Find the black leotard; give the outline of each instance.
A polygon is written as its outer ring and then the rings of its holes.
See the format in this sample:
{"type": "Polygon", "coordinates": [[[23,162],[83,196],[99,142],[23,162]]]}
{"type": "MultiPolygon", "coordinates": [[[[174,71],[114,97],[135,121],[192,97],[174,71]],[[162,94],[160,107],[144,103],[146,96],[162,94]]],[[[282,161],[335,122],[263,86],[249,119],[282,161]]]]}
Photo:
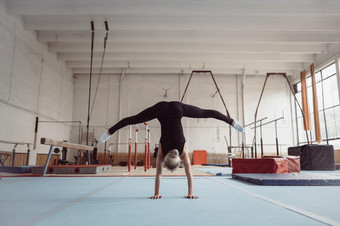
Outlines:
{"type": "Polygon", "coordinates": [[[146,122],[157,118],[161,125],[161,136],[160,141],[162,152],[164,156],[172,149],[178,149],[180,156],[182,155],[185,142],[186,141],[184,135],[181,120],[182,117],[199,118],[214,118],[225,122],[232,125],[233,119],[215,110],[200,109],[200,108],[190,105],[184,104],[180,102],[172,101],[174,102],[160,102],[151,107],[146,109],[138,114],[134,116],[128,117],[123,119],[109,129],[110,134],[112,134],[116,131],[125,126],[130,125],[146,122]]]}

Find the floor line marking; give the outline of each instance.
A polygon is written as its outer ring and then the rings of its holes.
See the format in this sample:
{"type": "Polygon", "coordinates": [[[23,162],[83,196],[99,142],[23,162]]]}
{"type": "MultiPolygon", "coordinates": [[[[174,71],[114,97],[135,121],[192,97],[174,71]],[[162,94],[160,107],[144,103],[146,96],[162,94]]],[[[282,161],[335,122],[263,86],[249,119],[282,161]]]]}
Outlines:
{"type": "Polygon", "coordinates": [[[307,217],[329,225],[340,226],[340,222],[336,221],[330,219],[311,212],[307,211],[291,205],[272,199],[258,194],[245,189],[225,182],[217,179],[216,178],[206,177],[208,179],[218,183],[226,185],[230,187],[238,190],[260,199],[268,202],[282,207],[307,217]]]}
{"type": "Polygon", "coordinates": [[[105,188],[110,186],[115,183],[116,183],[124,178],[120,178],[118,179],[113,181],[100,187],[93,190],[83,195],[69,201],[56,207],[42,213],[24,222],[19,224],[20,225],[31,225],[36,223],[41,220],[50,216],[62,210],[79,202],[86,199],[87,198],[99,191],[105,188]]]}

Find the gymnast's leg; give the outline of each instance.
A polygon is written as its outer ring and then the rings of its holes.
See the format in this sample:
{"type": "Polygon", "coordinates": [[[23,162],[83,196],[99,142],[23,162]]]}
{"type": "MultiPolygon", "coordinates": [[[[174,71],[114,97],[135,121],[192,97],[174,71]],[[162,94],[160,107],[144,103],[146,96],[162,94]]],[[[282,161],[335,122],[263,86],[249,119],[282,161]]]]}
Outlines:
{"type": "Polygon", "coordinates": [[[104,143],[107,139],[109,139],[112,134],[118,130],[128,125],[132,125],[149,121],[156,118],[158,110],[157,112],[157,110],[159,107],[159,103],[155,105],[144,110],[138,114],[133,116],[128,117],[121,120],[109,129],[104,132],[99,141],[100,143],[104,143]]]}
{"type": "Polygon", "coordinates": [[[196,118],[215,118],[215,119],[223,121],[227,123],[240,132],[244,132],[244,129],[238,121],[231,118],[226,115],[223,114],[218,111],[214,110],[206,109],[202,109],[195,106],[184,104],[182,104],[183,112],[183,116],[187,117],[196,118]]]}

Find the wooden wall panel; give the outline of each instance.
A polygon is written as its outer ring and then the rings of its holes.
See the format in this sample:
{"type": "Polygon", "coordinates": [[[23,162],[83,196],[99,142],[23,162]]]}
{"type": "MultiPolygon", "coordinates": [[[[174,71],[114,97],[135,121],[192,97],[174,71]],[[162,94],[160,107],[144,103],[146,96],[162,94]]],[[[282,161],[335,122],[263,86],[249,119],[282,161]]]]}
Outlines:
{"type": "Polygon", "coordinates": [[[24,166],[26,165],[26,161],[27,155],[26,153],[16,153],[15,156],[14,166],[24,166]]]}
{"type": "MultiPolygon", "coordinates": [[[[45,165],[48,155],[49,154],[37,154],[36,163],[36,165],[45,165]]],[[[58,165],[58,160],[60,157],[60,156],[56,154],[52,154],[50,159],[49,166],[56,165],[58,165]]]]}

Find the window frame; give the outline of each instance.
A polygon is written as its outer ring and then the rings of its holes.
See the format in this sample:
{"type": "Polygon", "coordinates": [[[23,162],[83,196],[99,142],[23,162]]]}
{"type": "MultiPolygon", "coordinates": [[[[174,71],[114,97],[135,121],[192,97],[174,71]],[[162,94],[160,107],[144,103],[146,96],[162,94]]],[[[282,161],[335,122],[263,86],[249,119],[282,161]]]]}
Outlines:
{"type": "MultiPolygon", "coordinates": [[[[330,141],[339,140],[340,142],[340,136],[335,131],[335,137],[329,137],[328,130],[329,130],[327,122],[326,111],[340,106],[339,93],[339,84],[337,76],[337,71],[336,69],[337,65],[335,61],[330,62],[330,63],[316,71],[315,70],[315,74],[320,73],[320,80],[315,83],[320,84],[321,90],[318,90],[321,94],[322,103],[318,103],[318,107],[319,115],[322,114],[322,117],[320,117],[320,127],[324,127],[325,135],[326,137],[322,136],[322,141],[329,145],[330,141]],[[325,108],[324,82],[333,77],[334,76],[337,83],[337,91],[338,95],[337,104],[330,106],[325,108]],[[335,70],[334,74],[329,75],[324,79],[323,72],[324,70],[334,64],[335,70]]],[[[295,99],[294,103],[295,105],[295,117],[296,123],[297,141],[298,145],[307,144],[307,141],[304,139],[300,139],[299,132],[304,131],[303,124],[299,123],[299,119],[301,122],[302,115],[298,111],[298,104],[295,99]]],[[[295,95],[301,92],[301,81],[299,81],[294,84],[294,89],[295,95]]],[[[312,122],[312,129],[308,131],[310,143],[315,143],[315,136],[313,139],[313,128],[314,126],[312,122]]],[[[311,109],[311,119],[313,119],[314,115],[313,109],[311,109]]],[[[307,92],[312,86],[307,83],[307,92]]],[[[340,127],[340,122],[339,124],[335,124],[335,128],[340,127]]],[[[306,77],[306,80],[310,79],[311,75],[306,77]]],[[[301,103],[301,96],[298,101],[301,103]]]]}

